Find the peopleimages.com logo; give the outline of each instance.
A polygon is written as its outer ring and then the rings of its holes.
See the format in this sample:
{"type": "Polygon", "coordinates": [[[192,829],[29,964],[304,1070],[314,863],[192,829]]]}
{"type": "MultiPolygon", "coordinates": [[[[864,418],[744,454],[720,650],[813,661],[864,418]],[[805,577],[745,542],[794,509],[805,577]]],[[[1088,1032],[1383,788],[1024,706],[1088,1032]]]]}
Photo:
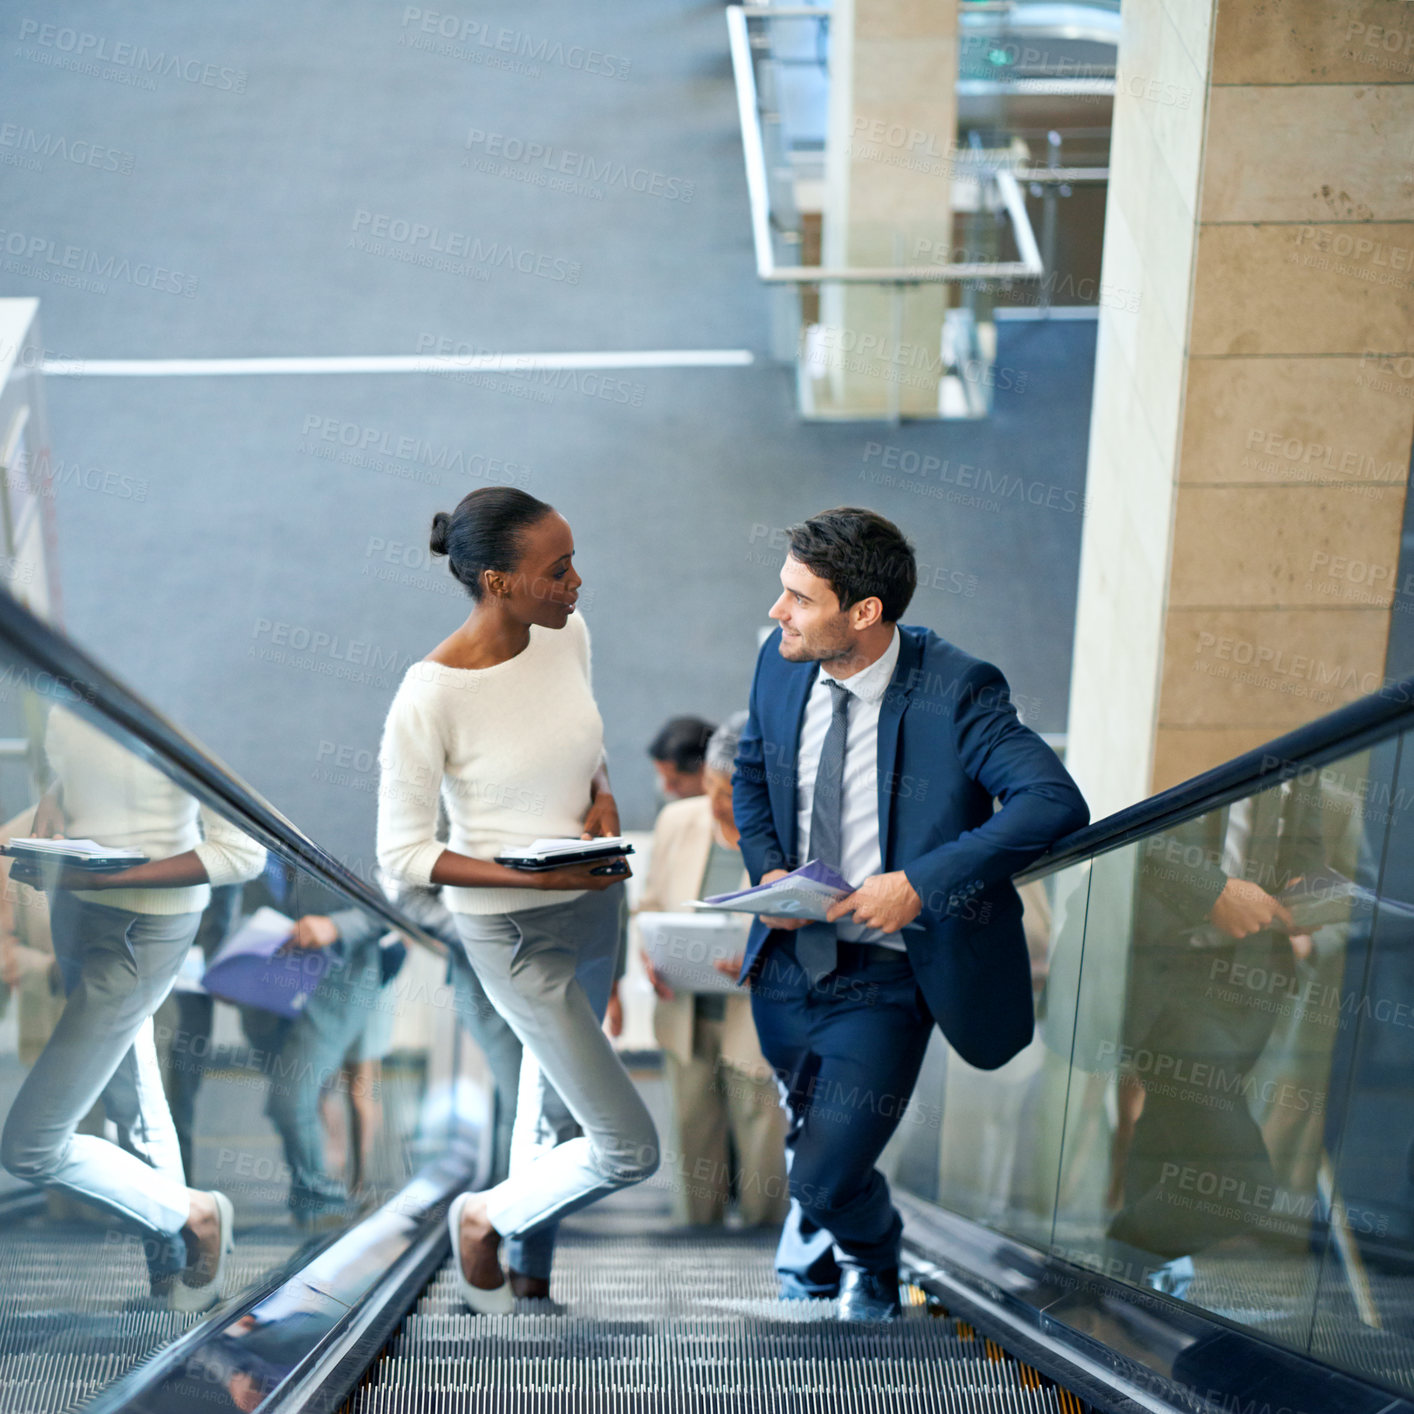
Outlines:
{"type": "Polygon", "coordinates": [[[246,92],[247,71],[125,41],[113,41],[107,36],[28,18],[20,20],[19,39],[38,47],[17,50],[16,55],[48,66],[113,79],[122,73],[122,81],[150,90],[156,87],[156,78],[174,77],[188,83],[239,94],[246,92]],[[98,69],[95,65],[108,65],[110,70],[98,69]]]}

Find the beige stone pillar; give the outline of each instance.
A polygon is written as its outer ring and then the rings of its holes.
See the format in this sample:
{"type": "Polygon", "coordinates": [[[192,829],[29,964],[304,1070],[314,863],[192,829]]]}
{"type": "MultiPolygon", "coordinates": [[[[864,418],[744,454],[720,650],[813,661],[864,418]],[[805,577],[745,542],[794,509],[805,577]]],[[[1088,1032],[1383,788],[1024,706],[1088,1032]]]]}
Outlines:
{"type": "MultiPolygon", "coordinates": [[[[957,0],[841,0],[832,8],[830,89],[821,257],[827,267],[898,266],[939,263],[949,248],[951,179],[956,126],[957,0]]],[[[822,324],[816,362],[827,371],[831,404],[862,415],[937,416],[940,339],[947,291],[941,284],[911,288],[827,285],[821,295],[822,324]]]]}
{"type": "Polygon", "coordinates": [[[1414,7],[1383,0],[1134,0],[1126,5],[1118,77],[1067,757],[1099,816],[1177,782],[1381,686],[1395,581],[1414,421],[1414,7]]]}

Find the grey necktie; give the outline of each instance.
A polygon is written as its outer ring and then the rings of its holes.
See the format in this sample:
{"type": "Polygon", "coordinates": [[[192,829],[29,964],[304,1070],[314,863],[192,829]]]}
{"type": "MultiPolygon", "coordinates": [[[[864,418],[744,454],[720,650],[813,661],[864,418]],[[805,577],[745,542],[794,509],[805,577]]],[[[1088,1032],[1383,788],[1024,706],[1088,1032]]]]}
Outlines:
{"type": "MultiPolygon", "coordinates": [[[[810,857],[839,872],[842,852],[841,834],[843,782],[848,716],[851,694],[837,681],[830,679],[827,684],[833,693],[832,718],[823,743],[815,780],[811,814],[809,845],[810,857]]],[[[814,985],[834,970],[838,961],[836,924],[811,922],[797,932],[795,950],[797,960],[814,985]]]]}

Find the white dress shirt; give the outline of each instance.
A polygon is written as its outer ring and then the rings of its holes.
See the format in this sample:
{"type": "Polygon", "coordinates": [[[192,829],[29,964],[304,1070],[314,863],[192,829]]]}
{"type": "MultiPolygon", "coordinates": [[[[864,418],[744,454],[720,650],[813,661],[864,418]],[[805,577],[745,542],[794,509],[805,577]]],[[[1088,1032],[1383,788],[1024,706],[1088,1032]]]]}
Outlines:
{"type": "MultiPolygon", "coordinates": [[[[846,678],[832,679],[821,665],[807,701],[797,756],[797,838],[800,861],[808,861],[815,782],[825,739],[833,713],[833,694],[828,684],[835,680],[851,694],[843,769],[840,873],[856,887],[869,877],[883,872],[879,828],[878,723],[881,704],[894,672],[900,649],[900,637],[895,627],[888,648],[873,664],[846,678]]],[[[865,942],[904,949],[901,933],[888,934],[859,924],[850,915],[836,925],[839,938],[853,942],[865,942]]]]}

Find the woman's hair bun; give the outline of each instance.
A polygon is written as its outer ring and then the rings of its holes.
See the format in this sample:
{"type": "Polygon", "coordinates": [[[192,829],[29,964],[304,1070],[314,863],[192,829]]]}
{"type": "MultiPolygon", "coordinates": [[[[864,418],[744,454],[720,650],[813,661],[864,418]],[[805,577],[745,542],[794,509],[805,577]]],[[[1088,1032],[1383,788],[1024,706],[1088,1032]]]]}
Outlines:
{"type": "Polygon", "coordinates": [[[448,556],[450,573],[474,599],[481,599],[483,591],[482,575],[488,570],[507,572],[515,570],[520,556],[522,531],[551,511],[551,507],[520,489],[503,485],[486,485],[465,494],[452,513],[438,512],[432,519],[430,549],[434,555],[448,556]]]}

